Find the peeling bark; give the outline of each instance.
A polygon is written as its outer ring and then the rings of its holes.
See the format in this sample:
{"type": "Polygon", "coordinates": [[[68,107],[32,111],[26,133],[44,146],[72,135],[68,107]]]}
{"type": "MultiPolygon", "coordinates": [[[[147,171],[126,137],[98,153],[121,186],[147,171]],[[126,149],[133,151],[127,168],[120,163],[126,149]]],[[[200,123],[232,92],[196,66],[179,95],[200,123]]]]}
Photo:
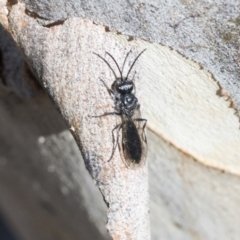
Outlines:
{"type": "MultiPolygon", "coordinates": [[[[185,1],[149,3],[144,1],[138,2],[101,1],[93,2],[71,1],[67,3],[56,1],[33,1],[24,0],[24,4],[9,3],[0,14],[1,21],[23,52],[35,75],[54,101],[81,150],[85,164],[100,190],[108,207],[108,230],[113,239],[149,239],[148,204],[148,175],[146,166],[135,170],[126,168],[117,149],[112,160],[108,162],[112,147],[112,130],[120,120],[115,116],[92,119],[89,115],[99,115],[113,110],[113,102],[99,79],[103,79],[110,88],[114,78],[107,66],[91,52],[96,52],[104,56],[105,51],[112,53],[118,62],[122,62],[126,53],[131,49],[133,50],[132,60],[140,50],[147,48],[146,53],[136,66],[136,77],[137,93],[144,115],[148,120],[149,138],[150,202],[152,232],[151,239],[235,239],[239,234],[238,206],[240,165],[239,160],[240,135],[239,130],[239,68],[239,28],[238,3],[229,4],[216,1],[193,2],[185,1]]],[[[77,178],[85,171],[78,169],[72,179],[70,173],[79,168],[77,162],[69,162],[64,172],[63,167],[66,161],[61,160],[58,177],[64,176],[64,184],[60,188],[63,195],[78,193],[79,200],[85,189],[77,190],[84,178],[77,178]]],[[[49,153],[55,142],[60,142],[62,134],[52,137],[37,135],[43,153],[53,158],[52,164],[46,169],[55,172],[58,159],[53,157],[60,151],[61,143],[52,157],[49,153]]],[[[43,206],[50,212],[59,212],[60,207],[54,210],[48,197],[43,197],[43,206]]],[[[99,199],[93,204],[83,204],[87,212],[95,217],[97,210],[91,212],[91,208],[100,203],[99,199]]],[[[100,218],[97,227],[106,238],[100,218]]],[[[71,240],[80,233],[72,231],[71,240]]],[[[3,163],[9,163],[8,158],[2,158],[3,163]]],[[[1,78],[5,66],[1,64],[1,78]]],[[[75,229],[72,225],[63,230],[75,229]]],[[[58,239],[65,235],[59,232],[58,239]]],[[[91,183],[85,184],[91,189],[91,183]]],[[[63,208],[66,203],[60,201],[63,208]]],[[[16,83],[15,90],[20,89],[16,83]]],[[[3,139],[7,139],[6,132],[3,139]]],[[[2,201],[1,205],[8,205],[2,201]]],[[[44,167],[40,172],[44,173],[44,167]]],[[[79,221],[76,215],[75,221],[79,221]]]]}

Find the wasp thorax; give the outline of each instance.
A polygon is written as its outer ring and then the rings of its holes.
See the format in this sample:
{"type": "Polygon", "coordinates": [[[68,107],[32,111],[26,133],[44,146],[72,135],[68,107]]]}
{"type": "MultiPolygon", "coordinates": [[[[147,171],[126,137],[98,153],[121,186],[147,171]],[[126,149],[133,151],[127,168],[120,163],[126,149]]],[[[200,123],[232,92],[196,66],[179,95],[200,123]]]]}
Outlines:
{"type": "Polygon", "coordinates": [[[121,102],[123,103],[123,107],[128,110],[135,110],[137,105],[138,99],[132,94],[125,94],[127,95],[123,95],[121,98],[121,102]]]}

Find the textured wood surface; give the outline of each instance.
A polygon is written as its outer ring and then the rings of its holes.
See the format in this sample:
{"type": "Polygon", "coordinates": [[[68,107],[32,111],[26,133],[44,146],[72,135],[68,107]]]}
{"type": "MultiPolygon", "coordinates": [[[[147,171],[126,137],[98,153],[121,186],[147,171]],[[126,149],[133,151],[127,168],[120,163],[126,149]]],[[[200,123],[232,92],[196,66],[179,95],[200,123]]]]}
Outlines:
{"type": "MultiPolygon", "coordinates": [[[[184,1],[120,2],[116,1],[106,2],[101,1],[93,2],[71,1],[67,4],[63,1],[25,1],[26,5],[21,4],[6,8],[0,19],[23,51],[34,71],[57,106],[80,147],[87,167],[110,206],[108,212],[108,223],[107,227],[114,239],[148,239],[147,202],[147,168],[136,170],[125,169],[117,151],[110,164],[104,162],[110,154],[112,145],[111,131],[119,119],[110,116],[102,119],[92,119],[88,116],[112,110],[113,103],[106,90],[98,78],[103,78],[110,87],[114,77],[105,64],[92,54],[93,51],[103,55],[108,50],[121,64],[127,51],[133,49],[132,59],[141,49],[148,48],[136,66],[137,95],[142,105],[143,116],[148,119],[149,154],[148,158],[150,187],[151,239],[239,239],[239,182],[240,160],[239,156],[240,136],[238,111],[240,107],[239,89],[239,4],[206,1],[196,2],[184,1]],[[7,8],[10,14],[4,17],[7,8]],[[128,220],[131,224],[121,220],[128,220]]],[[[98,210],[92,212],[93,203],[89,201],[84,206],[87,212],[96,219],[96,226],[104,236],[101,218],[96,218],[98,210]]],[[[82,188],[79,193],[85,193],[86,199],[90,199],[91,194],[82,188]]],[[[48,153],[53,160],[52,170],[58,160],[48,153]]],[[[68,186],[63,192],[76,192],[68,186]]],[[[61,143],[61,138],[57,134],[55,142],[61,143]]],[[[38,141],[44,142],[49,138],[45,136],[38,141]]],[[[66,169],[73,169],[70,164],[66,169]]],[[[78,169],[79,175],[84,170],[78,169]]],[[[91,188],[90,182],[85,184],[91,188]]]]}

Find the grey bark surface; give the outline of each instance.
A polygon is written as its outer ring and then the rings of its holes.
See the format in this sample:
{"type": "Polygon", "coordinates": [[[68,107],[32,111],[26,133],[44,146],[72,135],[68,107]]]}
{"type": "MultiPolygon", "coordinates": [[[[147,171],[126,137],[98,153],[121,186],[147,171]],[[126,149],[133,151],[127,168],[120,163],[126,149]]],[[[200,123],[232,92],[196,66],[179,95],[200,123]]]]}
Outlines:
{"type": "Polygon", "coordinates": [[[239,151],[240,147],[239,120],[240,99],[239,94],[239,2],[225,3],[221,1],[143,1],[139,2],[109,1],[25,1],[21,4],[13,5],[1,2],[6,9],[0,12],[2,24],[15,40],[34,72],[29,71],[18,53],[15,58],[19,65],[8,67],[6,40],[1,41],[1,79],[6,86],[2,86],[1,115],[1,191],[5,196],[0,198],[2,208],[23,239],[33,239],[37,231],[40,239],[76,239],[82,238],[93,239],[107,238],[104,225],[106,208],[99,193],[91,182],[78,155],[78,148],[65,128],[69,128],[82,152],[85,164],[109,205],[107,227],[113,239],[149,239],[148,213],[147,172],[146,167],[137,170],[127,169],[119,156],[118,149],[111,163],[106,163],[112,147],[111,132],[119,120],[111,117],[92,119],[88,117],[112,110],[113,102],[98,78],[103,78],[110,87],[114,77],[105,64],[91,53],[96,52],[104,56],[104,51],[110,51],[120,64],[128,50],[133,49],[131,61],[141,49],[148,48],[136,67],[137,96],[142,104],[143,116],[148,119],[149,167],[151,239],[239,239],[239,215],[240,177],[239,151]],[[63,124],[37,84],[32,84],[34,75],[38,78],[53,100],[68,125],[63,124]],[[31,97],[37,95],[37,99],[19,100],[19,96],[31,97]],[[33,213],[36,218],[33,225],[29,225],[33,213]],[[19,68],[24,75],[18,80],[19,68]],[[125,194],[131,188],[132,195],[125,194]],[[13,94],[10,86],[18,97],[13,94]]]}
{"type": "Polygon", "coordinates": [[[152,2],[144,1],[139,2],[133,1],[128,2],[110,1],[109,2],[103,1],[71,1],[67,3],[64,1],[32,1],[24,0],[29,11],[37,14],[42,17],[42,21],[56,22],[75,16],[86,18],[91,20],[97,23],[102,24],[113,30],[115,29],[119,32],[129,36],[142,38],[152,42],[157,42],[172,47],[188,57],[198,62],[213,73],[223,87],[227,89],[237,104],[240,104],[238,96],[239,94],[239,87],[238,78],[239,66],[238,62],[239,56],[239,2],[224,3],[221,1],[200,1],[196,2],[188,1],[150,1],[152,2]]]}

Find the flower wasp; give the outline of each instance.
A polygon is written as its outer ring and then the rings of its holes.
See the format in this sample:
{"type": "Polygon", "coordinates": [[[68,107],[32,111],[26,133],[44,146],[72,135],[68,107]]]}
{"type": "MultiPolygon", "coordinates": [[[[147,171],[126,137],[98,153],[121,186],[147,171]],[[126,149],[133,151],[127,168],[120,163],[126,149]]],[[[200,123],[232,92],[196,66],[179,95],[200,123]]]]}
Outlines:
{"type": "Polygon", "coordinates": [[[127,167],[134,168],[145,163],[146,159],[147,147],[147,141],[145,133],[145,129],[147,121],[146,119],[141,118],[140,105],[135,95],[135,85],[133,80],[129,79],[129,75],[133,67],[138,59],[143,53],[146,49],[140,52],[131,65],[127,73],[126,77],[123,77],[124,66],[129,55],[131,51],[128,52],[125,58],[121,70],[115,58],[108,52],[105,53],[112,59],[116,66],[120,74],[119,78],[107,60],[98,54],[94,53],[96,55],[106,63],[113,73],[115,77],[115,81],[112,84],[110,89],[102,79],[101,80],[108,91],[108,92],[113,99],[114,103],[115,112],[109,112],[99,116],[92,116],[95,117],[101,117],[109,115],[116,115],[120,116],[121,122],[112,130],[113,146],[112,153],[110,157],[109,162],[113,156],[117,146],[119,146],[120,153],[123,160],[127,167]],[[117,132],[117,137],[115,141],[114,133],[115,129],[117,132]],[[120,129],[122,134],[120,135],[120,129]]]}

